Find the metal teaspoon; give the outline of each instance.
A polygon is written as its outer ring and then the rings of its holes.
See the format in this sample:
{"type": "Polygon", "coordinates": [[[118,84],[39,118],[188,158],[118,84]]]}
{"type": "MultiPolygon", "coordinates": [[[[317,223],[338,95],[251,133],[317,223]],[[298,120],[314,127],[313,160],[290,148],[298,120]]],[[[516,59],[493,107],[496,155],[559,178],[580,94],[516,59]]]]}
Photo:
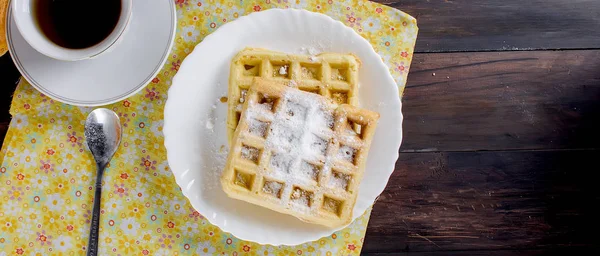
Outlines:
{"type": "Polygon", "coordinates": [[[105,168],[117,150],[121,140],[122,130],[119,118],[115,112],[104,108],[99,108],[91,112],[88,116],[85,123],[85,137],[89,148],[96,162],[97,168],[97,176],[95,186],[95,191],[91,225],[87,251],[88,256],[94,256],[98,254],[98,239],[100,215],[101,193],[102,179],[105,168]]]}

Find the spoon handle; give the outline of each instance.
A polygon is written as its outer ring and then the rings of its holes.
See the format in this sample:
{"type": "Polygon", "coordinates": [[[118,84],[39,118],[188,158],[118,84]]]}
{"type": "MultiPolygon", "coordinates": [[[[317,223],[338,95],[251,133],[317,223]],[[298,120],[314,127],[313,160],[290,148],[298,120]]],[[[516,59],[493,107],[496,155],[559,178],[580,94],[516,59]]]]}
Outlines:
{"type": "Polygon", "coordinates": [[[88,243],[87,256],[96,256],[98,253],[98,242],[99,226],[100,216],[101,194],[102,187],[101,180],[96,182],[96,186],[94,200],[93,210],[92,215],[92,219],[90,225],[90,232],[89,239],[88,243]]]}

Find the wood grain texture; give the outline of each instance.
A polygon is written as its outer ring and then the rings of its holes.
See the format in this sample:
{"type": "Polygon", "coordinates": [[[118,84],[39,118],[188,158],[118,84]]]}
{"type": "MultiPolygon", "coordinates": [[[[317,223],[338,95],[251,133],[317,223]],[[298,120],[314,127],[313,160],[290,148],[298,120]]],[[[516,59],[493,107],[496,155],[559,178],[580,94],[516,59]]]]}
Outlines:
{"type": "Polygon", "coordinates": [[[479,51],[525,50],[540,49],[579,49],[600,48],[600,1],[590,0],[573,0],[569,1],[559,0],[505,0],[501,1],[481,0],[376,0],[381,3],[400,9],[416,18],[420,29],[416,47],[417,52],[479,51]]]}
{"type": "Polygon", "coordinates": [[[544,256],[553,255],[561,256],[568,255],[598,255],[600,252],[599,248],[587,246],[568,246],[570,247],[540,249],[504,250],[479,250],[457,251],[413,252],[388,252],[384,253],[362,252],[361,255],[376,256],[445,256],[449,255],[458,256],[539,256],[546,255],[544,256]]]}
{"type": "Polygon", "coordinates": [[[435,251],[462,250],[546,248],[569,246],[588,246],[597,244],[594,234],[600,227],[600,210],[597,206],[600,201],[597,190],[597,159],[600,155],[599,150],[566,150],[560,151],[459,152],[437,153],[402,153],[386,189],[375,204],[365,239],[364,252],[435,251]]]}
{"type": "MultiPolygon", "coordinates": [[[[10,105],[12,100],[12,96],[16,87],[20,74],[16,68],[8,53],[0,57],[0,123],[6,123],[10,122],[11,117],[9,113],[10,105]]],[[[4,133],[0,134],[3,139],[4,133]]],[[[0,132],[5,131],[0,129],[0,132]]]]}
{"type": "Polygon", "coordinates": [[[579,51],[532,51],[526,52],[415,54],[403,100],[404,127],[404,140],[401,148],[403,152],[426,151],[466,151],[489,150],[532,149],[598,148],[600,144],[600,68],[600,51],[595,50],[579,51]]]}
{"type": "Polygon", "coordinates": [[[0,141],[4,142],[4,139],[8,130],[9,124],[9,122],[0,122],[0,141]]]}

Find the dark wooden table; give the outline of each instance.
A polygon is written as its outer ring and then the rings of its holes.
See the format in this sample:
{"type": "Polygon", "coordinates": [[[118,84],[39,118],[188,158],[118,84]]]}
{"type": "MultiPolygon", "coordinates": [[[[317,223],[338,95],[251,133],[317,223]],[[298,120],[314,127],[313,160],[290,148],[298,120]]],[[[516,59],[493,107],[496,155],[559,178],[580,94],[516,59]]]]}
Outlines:
{"type": "MultiPolygon", "coordinates": [[[[386,189],[374,207],[363,250],[363,254],[458,255],[537,255],[556,254],[585,255],[600,252],[598,231],[600,227],[600,186],[598,161],[600,154],[600,0],[403,0],[399,1],[381,0],[379,2],[401,9],[417,18],[420,30],[415,54],[403,100],[404,138],[395,171],[386,189]]],[[[2,103],[0,107],[0,131],[4,137],[9,120],[8,109],[17,74],[8,56],[0,58],[2,103]]]]}

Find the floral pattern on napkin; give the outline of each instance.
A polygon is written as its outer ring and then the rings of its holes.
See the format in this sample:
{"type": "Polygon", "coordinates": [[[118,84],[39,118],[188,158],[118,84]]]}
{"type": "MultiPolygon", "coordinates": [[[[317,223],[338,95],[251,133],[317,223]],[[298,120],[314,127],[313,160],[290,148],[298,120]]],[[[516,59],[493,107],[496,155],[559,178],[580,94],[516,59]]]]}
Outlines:
{"type": "MultiPolygon", "coordinates": [[[[416,20],[397,10],[366,1],[344,0],[269,0],[258,1],[224,0],[173,0],[177,6],[177,34],[170,58],[161,71],[144,90],[126,100],[107,106],[119,114],[124,128],[123,141],[104,177],[100,231],[99,255],[359,255],[370,213],[370,209],[346,228],[320,240],[296,246],[268,246],[240,240],[210,224],[201,214],[194,210],[177,185],[167,163],[162,133],[164,105],[171,80],[183,60],[203,38],[227,22],[249,13],[274,8],[299,8],[326,14],[344,23],[368,39],[387,65],[402,93],[410,65],[417,33],[416,20]]],[[[94,191],[95,165],[84,141],[83,128],[85,118],[92,108],[70,106],[50,99],[22,80],[16,90],[11,108],[12,120],[1,151],[0,184],[0,255],[83,255],[86,250],[94,191]]]]}

